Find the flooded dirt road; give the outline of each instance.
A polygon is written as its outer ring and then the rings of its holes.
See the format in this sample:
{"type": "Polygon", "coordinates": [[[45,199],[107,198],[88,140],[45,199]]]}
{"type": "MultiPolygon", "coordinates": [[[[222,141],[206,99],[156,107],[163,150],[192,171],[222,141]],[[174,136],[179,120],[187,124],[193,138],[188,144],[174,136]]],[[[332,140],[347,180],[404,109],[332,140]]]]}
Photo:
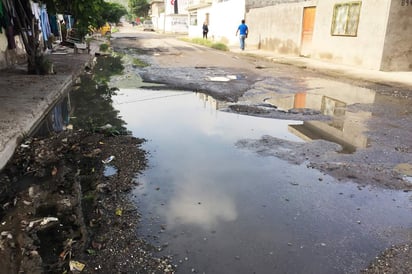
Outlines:
{"type": "MultiPolygon", "coordinates": [[[[126,77],[112,78],[112,85],[121,87],[113,102],[134,135],[149,139],[145,147],[150,153],[149,168],[139,179],[141,186],[134,191],[134,199],[143,213],[140,231],[165,254],[177,259],[177,272],[220,273],[298,273],[304,269],[311,273],[356,273],[368,267],[369,263],[385,248],[411,242],[412,213],[411,190],[411,97],[409,91],[352,81],[347,79],[334,79],[312,72],[266,62],[253,57],[210,50],[169,38],[147,35],[126,37],[120,35],[111,42],[116,51],[144,60],[149,66],[142,68],[126,66],[126,77]],[[138,73],[146,87],[126,81],[138,73]]],[[[410,249],[402,247],[401,256],[408,253],[410,249]]],[[[403,257],[403,267],[409,267],[407,258],[403,257]]],[[[369,268],[371,272],[376,271],[379,262],[369,268]]],[[[383,268],[390,269],[392,263],[383,263],[383,268]]]]}
{"type": "Polygon", "coordinates": [[[112,55],[100,56],[92,70],[87,69],[70,94],[55,106],[37,135],[25,139],[6,168],[0,173],[1,203],[0,272],[15,273],[228,273],[411,273],[412,202],[411,189],[411,98],[409,90],[330,77],[294,67],[265,62],[253,56],[217,51],[185,43],[168,36],[139,32],[114,34],[110,44],[115,50],[112,55]]]}

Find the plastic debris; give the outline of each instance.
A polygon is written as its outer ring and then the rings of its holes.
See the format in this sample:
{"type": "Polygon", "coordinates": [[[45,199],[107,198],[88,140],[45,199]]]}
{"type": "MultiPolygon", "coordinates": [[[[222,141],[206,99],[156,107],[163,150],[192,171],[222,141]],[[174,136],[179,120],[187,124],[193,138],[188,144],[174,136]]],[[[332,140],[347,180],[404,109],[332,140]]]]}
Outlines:
{"type": "Polygon", "coordinates": [[[44,218],[33,221],[32,220],[29,224],[29,228],[32,228],[35,224],[39,223],[41,225],[45,225],[51,222],[55,222],[58,221],[58,218],[54,217],[46,217],[44,218]]]}
{"type": "Polygon", "coordinates": [[[122,209],[121,208],[117,208],[115,214],[118,216],[122,216],[122,209]]]}
{"type": "Polygon", "coordinates": [[[72,260],[72,261],[69,262],[70,271],[78,271],[82,272],[85,267],[85,264],[82,263],[77,261],[72,260]]]}
{"type": "Polygon", "coordinates": [[[51,175],[54,176],[56,176],[58,171],[59,170],[55,167],[54,166],[51,172],[51,175]]]}
{"type": "Polygon", "coordinates": [[[109,163],[114,160],[115,156],[111,155],[113,156],[110,156],[107,158],[103,160],[102,161],[103,164],[105,164],[109,163]]]}
{"type": "Polygon", "coordinates": [[[0,235],[1,235],[2,238],[13,239],[13,237],[11,233],[12,232],[6,231],[2,231],[0,235]]]}
{"type": "Polygon", "coordinates": [[[106,124],[106,125],[100,127],[100,129],[105,130],[113,128],[114,127],[110,124],[106,124]]]}

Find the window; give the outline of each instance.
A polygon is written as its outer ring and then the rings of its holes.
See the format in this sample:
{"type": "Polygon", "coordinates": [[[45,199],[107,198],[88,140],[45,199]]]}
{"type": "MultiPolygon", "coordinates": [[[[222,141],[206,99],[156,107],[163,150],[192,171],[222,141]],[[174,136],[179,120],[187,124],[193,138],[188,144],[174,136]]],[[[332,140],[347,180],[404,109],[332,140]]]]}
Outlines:
{"type": "Polygon", "coordinates": [[[189,24],[192,26],[197,26],[197,12],[191,12],[189,15],[189,24]]]}
{"type": "Polygon", "coordinates": [[[351,2],[349,3],[337,4],[334,6],[334,10],[331,30],[331,34],[337,36],[357,36],[357,32],[360,14],[361,2],[351,2]]]}

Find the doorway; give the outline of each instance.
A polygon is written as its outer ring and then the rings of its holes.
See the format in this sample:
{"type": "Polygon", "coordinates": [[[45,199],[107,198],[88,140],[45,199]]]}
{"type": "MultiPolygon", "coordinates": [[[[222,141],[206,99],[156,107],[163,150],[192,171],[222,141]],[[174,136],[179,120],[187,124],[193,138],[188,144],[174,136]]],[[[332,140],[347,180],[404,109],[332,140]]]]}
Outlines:
{"type": "Polygon", "coordinates": [[[309,57],[311,53],[312,38],[313,34],[315,18],[316,11],[316,7],[305,7],[303,11],[302,35],[301,38],[301,48],[300,55],[303,56],[309,57]]]}

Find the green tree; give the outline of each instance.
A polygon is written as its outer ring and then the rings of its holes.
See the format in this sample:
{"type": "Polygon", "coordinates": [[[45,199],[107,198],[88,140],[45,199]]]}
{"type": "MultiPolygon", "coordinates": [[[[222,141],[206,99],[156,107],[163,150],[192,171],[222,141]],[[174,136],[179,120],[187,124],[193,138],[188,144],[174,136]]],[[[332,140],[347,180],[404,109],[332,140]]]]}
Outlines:
{"type": "Polygon", "coordinates": [[[129,6],[131,13],[137,16],[138,17],[147,17],[150,9],[150,4],[146,1],[148,0],[129,0],[129,6]]]}
{"type": "Polygon", "coordinates": [[[55,13],[65,14],[69,14],[73,16],[75,20],[75,26],[80,36],[83,37],[87,34],[90,25],[97,27],[101,26],[105,23],[102,19],[102,14],[105,2],[102,0],[45,0],[48,10],[55,13]]]}
{"type": "Polygon", "coordinates": [[[116,3],[112,3],[104,2],[102,8],[101,17],[103,21],[113,23],[119,23],[121,18],[126,15],[128,14],[128,13],[125,7],[120,4],[116,3]]]}

